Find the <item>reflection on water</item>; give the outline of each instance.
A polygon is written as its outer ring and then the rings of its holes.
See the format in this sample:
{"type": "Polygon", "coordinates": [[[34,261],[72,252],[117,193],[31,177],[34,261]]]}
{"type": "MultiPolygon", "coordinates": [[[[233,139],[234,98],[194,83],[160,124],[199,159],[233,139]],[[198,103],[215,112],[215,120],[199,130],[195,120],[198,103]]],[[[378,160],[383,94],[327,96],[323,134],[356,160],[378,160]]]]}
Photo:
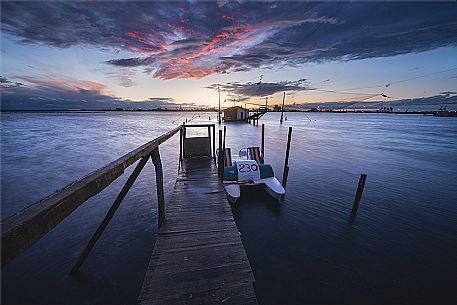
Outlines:
{"type": "MultiPolygon", "coordinates": [[[[457,186],[457,119],[409,115],[345,114],[309,114],[289,113],[287,121],[281,127],[278,113],[270,113],[261,119],[266,125],[266,161],[272,164],[277,177],[281,179],[288,127],[293,126],[293,133],[287,194],[282,202],[275,202],[260,191],[243,194],[240,203],[232,208],[257,280],[255,287],[260,304],[456,304],[454,286],[457,269],[457,211],[455,207],[457,186]],[[357,217],[351,221],[349,213],[360,173],[368,175],[357,217]]],[[[138,295],[156,234],[156,198],[153,166],[149,163],[125,199],[109,227],[88,258],[78,278],[70,277],[68,271],[115,198],[131,170],[99,195],[91,199],[29,250],[2,270],[4,304],[133,304],[138,295]]],[[[109,162],[197,114],[181,113],[102,113],[96,114],[2,114],[2,219],[74,180],[109,162]]],[[[260,143],[261,128],[245,124],[227,124],[227,145],[235,151],[242,147],[260,143]]],[[[165,171],[166,193],[170,195],[177,172],[178,140],[176,136],[160,148],[165,171]]],[[[193,118],[193,122],[207,122],[212,113],[193,118]]]]}

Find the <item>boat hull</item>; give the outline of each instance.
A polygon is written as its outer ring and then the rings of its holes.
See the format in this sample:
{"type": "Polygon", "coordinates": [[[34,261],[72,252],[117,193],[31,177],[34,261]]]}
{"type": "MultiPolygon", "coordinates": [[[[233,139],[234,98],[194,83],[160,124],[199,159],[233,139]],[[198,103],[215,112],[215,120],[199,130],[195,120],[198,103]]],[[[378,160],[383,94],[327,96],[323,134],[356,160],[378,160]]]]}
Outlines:
{"type": "Polygon", "coordinates": [[[232,204],[237,202],[237,201],[241,195],[241,185],[245,189],[254,186],[261,186],[266,192],[269,196],[277,200],[281,199],[285,194],[285,190],[279,182],[274,176],[269,178],[261,179],[255,182],[251,181],[248,183],[242,184],[244,183],[232,184],[225,184],[224,187],[227,197],[228,201],[232,204]]]}

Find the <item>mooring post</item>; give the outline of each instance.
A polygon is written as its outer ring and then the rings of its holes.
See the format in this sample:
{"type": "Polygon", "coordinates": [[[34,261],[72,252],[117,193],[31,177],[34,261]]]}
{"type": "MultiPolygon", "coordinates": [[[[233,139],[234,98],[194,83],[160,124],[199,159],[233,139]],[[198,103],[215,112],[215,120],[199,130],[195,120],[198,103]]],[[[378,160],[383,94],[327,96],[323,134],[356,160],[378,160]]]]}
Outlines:
{"type": "Polygon", "coordinates": [[[366,179],[367,175],[365,174],[361,174],[359,180],[357,189],[355,197],[352,208],[352,210],[351,214],[354,216],[356,215],[359,205],[362,195],[366,179]]]}
{"type": "Polygon", "coordinates": [[[292,131],[292,127],[289,127],[288,138],[286,152],[284,167],[282,183],[283,188],[286,188],[287,181],[289,170],[289,165],[288,167],[290,149],[291,137],[292,131]]]}
{"type": "Polygon", "coordinates": [[[219,138],[218,163],[218,172],[222,183],[223,177],[223,169],[222,158],[223,154],[222,149],[222,139],[223,135],[222,134],[222,130],[219,130],[219,138]]]}
{"type": "Polygon", "coordinates": [[[165,201],[164,197],[163,178],[163,172],[162,165],[159,152],[159,148],[158,147],[152,151],[150,155],[153,164],[155,168],[156,178],[157,195],[158,205],[158,229],[160,229],[162,225],[165,220],[165,201]]]}
{"type": "Polygon", "coordinates": [[[183,131],[184,125],[182,125],[182,128],[180,130],[180,145],[179,143],[180,153],[179,161],[181,164],[181,162],[183,158],[183,131]]]}
{"type": "Polygon", "coordinates": [[[281,115],[280,122],[282,125],[283,121],[284,105],[285,101],[285,92],[284,92],[282,105],[281,110],[281,115]]]}
{"type": "MultiPolygon", "coordinates": [[[[226,126],[224,126],[223,143],[223,147],[222,152],[223,150],[222,159],[222,167],[221,174],[223,178],[223,169],[225,165],[225,157],[226,141],[226,126]]],[[[222,178],[221,181],[223,180],[222,178]]]]}
{"type": "Polygon", "coordinates": [[[213,140],[213,147],[214,161],[215,165],[216,163],[216,157],[217,159],[216,153],[215,142],[216,144],[215,133],[215,125],[212,126],[213,140]]]}
{"type": "Polygon", "coordinates": [[[264,124],[262,124],[262,128],[261,141],[261,149],[264,159],[265,157],[264,158],[265,153],[265,149],[264,151],[265,147],[265,138],[264,131],[265,133],[265,128],[264,124]]]}
{"type": "Polygon", "coordinates": [[[224,126],[223,133],[223,145],[224,157],[225,155],[226,139],[226,126],[224,126]]]}
{"type": "Polygon", "coordinates": [[[125,183],[121,191],[110,208],[102,222],[92,236],[85,248],[82,252],[78,260],[71,270],[71,274],[77,273],[79,269],[93,248],[95,244],[103,233],[106,228],[123,200],[128,192],[141,171],[144,167],[148,160],[149,156],[144,156],[139,162],[130,176],[125,183]]]}

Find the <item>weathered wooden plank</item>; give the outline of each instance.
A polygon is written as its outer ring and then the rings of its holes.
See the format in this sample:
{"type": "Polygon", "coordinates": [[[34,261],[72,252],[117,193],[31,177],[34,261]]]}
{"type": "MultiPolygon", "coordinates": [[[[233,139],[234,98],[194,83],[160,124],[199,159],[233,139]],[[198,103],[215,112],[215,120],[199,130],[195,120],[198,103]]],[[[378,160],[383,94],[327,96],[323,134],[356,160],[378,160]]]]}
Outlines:
{"type": "Polygon", "coordinates": [[[141,158],[147,156],[162,143],[178,132],[182,126],[176,128],[149,142],[132,151],[107,165],[76,181],[66,186],[58,191],[2,221],[1,225],[2,231],[2,266],[6,264],[40,239],[70,214],[78,207],[87,200],[101,191],[123,174],[125,169],[141,158]]]}
{"type": "Polygon", "coordinates": [[[185,159],[170,200],[167,204],[167,218],[158,234],[157,239],[139,298],[141,305],[153,304],[257,304],[253,287],[254,277],[229,205],[219,181],[217,169],[211,158],[201,158],[197,159],[185,159]]]}

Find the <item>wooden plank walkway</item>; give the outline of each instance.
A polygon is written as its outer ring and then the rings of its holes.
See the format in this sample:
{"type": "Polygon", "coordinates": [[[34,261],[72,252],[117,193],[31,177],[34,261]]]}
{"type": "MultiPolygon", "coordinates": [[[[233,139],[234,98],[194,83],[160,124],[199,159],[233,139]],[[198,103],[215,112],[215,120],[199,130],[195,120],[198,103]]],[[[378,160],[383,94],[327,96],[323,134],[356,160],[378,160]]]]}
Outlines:
{"type": "Polygon", "coordinates": [[[166,220],[159,232],[139,298],[140,304],[258,304],[252,284],[255,280],[229,205],[226,198],[217,174],[217,169],[210,157],[183,159],[183,165],[177,179],[173,194],[166,208],[166,220]]]}

